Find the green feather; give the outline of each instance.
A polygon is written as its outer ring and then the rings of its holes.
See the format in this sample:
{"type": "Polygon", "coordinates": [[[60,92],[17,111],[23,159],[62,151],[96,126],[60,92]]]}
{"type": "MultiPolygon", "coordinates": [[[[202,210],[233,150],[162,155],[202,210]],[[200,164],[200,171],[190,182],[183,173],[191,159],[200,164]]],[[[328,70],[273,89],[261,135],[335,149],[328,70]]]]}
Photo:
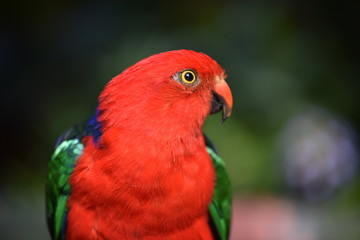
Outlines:
{"type": "Polygon", "coordinates": [[[227,240],[229,236],[230,225],[231,211],[231,196],[232,198],[231,186],[229,178],[227,174],[223,160],[219,157],[213,149],[207,146],[207,150],[212,159],[215,168],[216,174],[216,182],[214,194],[212,202],[209,207],[209,210],[211,219],[219,238],[222,240],[227,240]]]}
{"type": "Polygon", "coordinates": [[[48,171],[46,187],[46,205],[48,226],[52,235],[52,239],[64,239],[65,222],[67,200],[70,194],[69,178],[74,168],[75,162],[83,150],[83,146],[79,139],[71,139],[62,141],[56,149],[48,166],[48,171]]]}

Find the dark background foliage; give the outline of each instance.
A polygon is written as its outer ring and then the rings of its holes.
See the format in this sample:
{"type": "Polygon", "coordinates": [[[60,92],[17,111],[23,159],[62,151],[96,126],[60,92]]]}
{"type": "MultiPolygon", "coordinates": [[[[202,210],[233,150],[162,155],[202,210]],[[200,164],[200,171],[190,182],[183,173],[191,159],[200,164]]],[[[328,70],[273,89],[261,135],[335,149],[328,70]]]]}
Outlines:
{"type": "MultiPolygon", "coordinates": [[[[191,49],[203,52],[214,58],[226,69],[235,100],[233,116],[221,127],[218,116],[211,116],[204,129],[214,141],[227,164],[237,200],[256,198],[266,202],[269,197],[290,203],[302,223],[309,219],[313,224],[307,229],[315,239],[359,239],[360,233],[355,224],[359,224],[360,182],[357,170],[358,153],[357,134],[360,130],[359,93],[358,8],[353,4],[343,2],[297,1],[134,1],[125,3],[120,1],[40,1],[7,2],[1,6],[0,45],[0,71],[3,91],[0,96],[2,105],[1,130],[2,164],[0,170],[0,234],[2,239],[49,239],[46,229],[44,207],[44,183],[47,165],[58,135],[74,123],[84,120],[94,112],[98,95],[107,81],[135,62],[154,53],[176,49],[191,49]],[[310,127],[292,129],[290,123],[298,119],[312,119],[316,130],[323,129],[321,141],[311,140],[315,131],[309,131],[303,141],[324,150],[303,158],[299,136],[310,127]],[[306,176],[308,172],[321,172],[313,182],[293,184],[306,176]],[[300,149],[296,157],[286,152],[295,146],[300,149]],[[288,166],[288,162],[306,162],[295,166],[295,170],[288,166]],[[349,142],[344,149],[338,142],[349,142]],[[324,142],[334,142],[332,149],[324,142]],[[332,171],[322,171],[331,167],[332,171]]],[[[233,239],[242,239],[240,235],[233,233],[233,239]]]]}

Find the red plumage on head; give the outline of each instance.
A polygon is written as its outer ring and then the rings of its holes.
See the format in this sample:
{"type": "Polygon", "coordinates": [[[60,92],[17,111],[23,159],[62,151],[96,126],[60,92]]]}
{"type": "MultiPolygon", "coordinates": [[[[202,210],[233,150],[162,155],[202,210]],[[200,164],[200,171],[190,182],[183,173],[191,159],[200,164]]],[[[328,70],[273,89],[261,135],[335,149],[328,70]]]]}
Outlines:
{"type": "MultiPolygon", "coordinates": [[[[100,120],[105,128],[113,125],[134,130],[141,129],[141,135],[146,131],[164,131],[168,134],[172,129],[191,125],[198,124],[197,129],[202,127],[198,125],[202,124],[209,111],[211,94],[216,76],[222,77],[224,72],[218,64],[212,59],[204,54],[188,50],[177,50],[154,55],[138,62],[110,81],[101,95],[99,101],[100,103],[99,108],[102,113],[100,120]],[[200,80],[200,85],[195,88],[187,88],[172,79],[173,75],[185,69],[192,69],[196,71],[200,80]]],[[[181,130],[175,129],[176,132],[181,130]]]]}
{"type": "Polygon", "coordinates": [[[146,239],[212,239],[207,219],[207,209],[212,197],[215,175],[212,163],[206,151],[202,130],[203,123],[210,110],[212,94],[217,78],[224,78],[224,71],[214,60],[204,54],[188,50],[177,50],[154,55],[138,62],[110,81],[101,94],[99,100],[99,120],[102,127],[102,134],[97,147],[90,137],[84,139],[85,150],[79,159],[70,180],[72,191],[69,202],[67,237],[71,239],[146,239]],[[191,70],[196,73],[197,81],[194,85],[178,82],[179,73],[185,70],[191,70]]]}

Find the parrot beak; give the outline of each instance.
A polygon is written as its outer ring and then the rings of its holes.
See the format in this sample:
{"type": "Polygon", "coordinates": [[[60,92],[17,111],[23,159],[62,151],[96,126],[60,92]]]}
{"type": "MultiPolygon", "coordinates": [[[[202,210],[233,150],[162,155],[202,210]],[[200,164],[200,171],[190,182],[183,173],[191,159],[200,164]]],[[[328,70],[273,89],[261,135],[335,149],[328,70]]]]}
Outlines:
{"type": "Polygon", "coordinates": [[[233,101],[231,90],[223,78],[218,78],[216,81],[215,88],[214,88],[210,114],[214,114],[217,113],[222,110],[222,123],[229,117],[230,117],[232,109],[233,101]]]}

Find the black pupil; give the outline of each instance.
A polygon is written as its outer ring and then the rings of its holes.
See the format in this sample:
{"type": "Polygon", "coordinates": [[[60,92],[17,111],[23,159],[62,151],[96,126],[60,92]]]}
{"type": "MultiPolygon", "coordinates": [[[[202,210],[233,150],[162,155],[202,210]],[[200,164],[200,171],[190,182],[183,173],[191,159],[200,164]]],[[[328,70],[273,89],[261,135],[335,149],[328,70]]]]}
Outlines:
{"type": "Polygon", "coordinates": [[[184,76],[187,81],[193,81],[194,79],[194,75],[193,74],[188,72],[189,73],[185,73],[185,76],[184,76]]]}

